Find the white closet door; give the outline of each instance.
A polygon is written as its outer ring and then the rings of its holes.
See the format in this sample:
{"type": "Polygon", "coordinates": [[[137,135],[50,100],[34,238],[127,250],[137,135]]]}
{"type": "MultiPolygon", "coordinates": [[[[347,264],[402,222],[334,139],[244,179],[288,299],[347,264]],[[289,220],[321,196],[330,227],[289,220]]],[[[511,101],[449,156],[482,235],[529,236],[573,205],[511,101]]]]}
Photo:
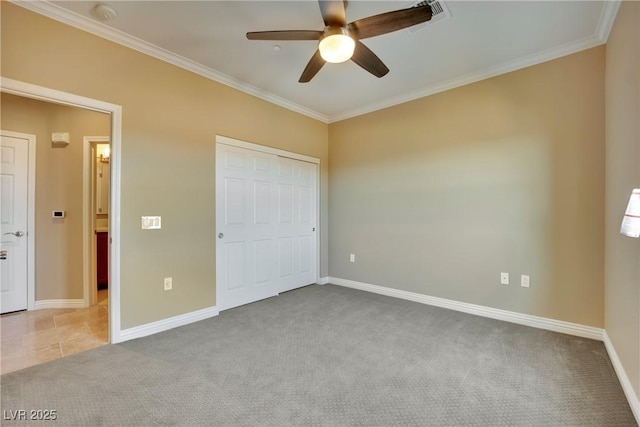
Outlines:
{"type": "Polygon", "coordinates": [[[236,147],[219,144],[217,149],[216,170],[216,224],[217,240],[216,251],[217,285],[220,289],[218,305],[221,310],[227,309],[277,295],[280,289],[277,279],[274,257],[276,246],[275,203],[277,156],[236,147]]]}
{"type": "Polygon", "coordinates": [[[281,292],[316,283],[317,273],[317,164],[282,157],[278,157],[277,221],[277,253],[278,275],[281,292]]]}
{"type": "Polygon", "coordinates": [[[223,310],[267,298],[289,290],[315,283],[317,279],[318,256],[317,251],[317,184],[318,168],[317,164],[279,156],[275,154],[219,143],[216,148],[216,268],[218,307],[223,310]]]}

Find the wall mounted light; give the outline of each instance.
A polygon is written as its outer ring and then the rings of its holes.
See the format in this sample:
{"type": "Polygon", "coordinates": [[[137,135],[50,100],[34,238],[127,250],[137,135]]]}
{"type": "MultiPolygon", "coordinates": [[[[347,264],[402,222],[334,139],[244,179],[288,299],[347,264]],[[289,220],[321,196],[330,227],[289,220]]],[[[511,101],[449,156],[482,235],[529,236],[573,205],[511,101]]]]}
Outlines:
{"type": "Polygon", "coordinates": [[[620,231],[623,235],[635,238],[640,238],[640,189],[633,189],[627,208],[624,215],[620,231]]]}

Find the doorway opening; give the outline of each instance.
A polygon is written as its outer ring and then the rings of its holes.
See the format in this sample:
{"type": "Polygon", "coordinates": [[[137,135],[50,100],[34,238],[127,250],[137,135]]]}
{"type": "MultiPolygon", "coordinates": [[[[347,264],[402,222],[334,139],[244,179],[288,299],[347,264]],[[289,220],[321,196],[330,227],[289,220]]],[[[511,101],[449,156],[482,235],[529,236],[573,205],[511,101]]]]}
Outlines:
{"type": "MultiPolygon", "coordinates": [[[[120,152],[122,117],[122,110],[121,106],[56,90],[11,79],[0,77],[0,91],[4,93],[70,107],[74,107],[95,112],[106,113],[109,117],[110,174],[109,187],[109,213],[108,218],[109,240],[108,244],[109,262],[108,272],[109,276],[108,334],[109,343],[117,343],[121,341],[120,312],[120,170],[120,152]]],[[[36,288],[27,298],[35,303],[28,307],[29,311],[45,313],[43,309],[62,303],[54,298],[48,299],[45,304],[35,304],[41,298],[37,284],[36,288]]],[[[73,304],[80,304],[86,306],[91,299],[87,292],[83,292],[83,298],[66,303],[73,304]]],[[[36,277],[33,262],[27,269],[30,280],[36,277]]],[[[84,250],[83,257],[90,257],[92,252],[84,250]]],[[[82,218],[88,218],[88,212],[83,212],[82,218]]],[[[34,238],[36,230],[31,229],[30,233],[34,238]]],[[[84,232],[85,241],[89,232],[84,232]]],[[[83,224],[83,228],[90,227],[83,224]]],[[[3,321],[3,333],[5,322],[3,321]]],[[[86,279],[81,281],[87,283],[86,279]]]]}
{"type": "Polygon", "coordinates": [[[110,138],[106,136],[84,136],[84,197],[85,205],[84,232],[85,238],[84,245],[85,249],[84,266],[85,275],[84,280],[84,291],[85,305],[92,306],[97,304],[108,305],[109,285],[109,245],[110,189],[111,153],[110,138]]]}

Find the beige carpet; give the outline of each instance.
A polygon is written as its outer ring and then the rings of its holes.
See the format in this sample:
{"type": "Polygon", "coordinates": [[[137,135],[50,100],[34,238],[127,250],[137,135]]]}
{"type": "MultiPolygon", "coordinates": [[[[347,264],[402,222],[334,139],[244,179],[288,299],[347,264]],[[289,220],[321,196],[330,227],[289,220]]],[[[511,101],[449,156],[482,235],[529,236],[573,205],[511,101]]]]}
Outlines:
{"type": "MultiPolygon", "coordinates": [[[[331,285],[312,286],[221,313],[218,317],[122,344],[107,346],[0,377],[2,411],[48,409],[57,411],[56,426],[157,426],[161,425],[214,426],[636,426],[635,421],[602,342],[550,332],[331,285]]],[[[27,425],[32,423],[4,421],[3,425],[27,425]]]]}

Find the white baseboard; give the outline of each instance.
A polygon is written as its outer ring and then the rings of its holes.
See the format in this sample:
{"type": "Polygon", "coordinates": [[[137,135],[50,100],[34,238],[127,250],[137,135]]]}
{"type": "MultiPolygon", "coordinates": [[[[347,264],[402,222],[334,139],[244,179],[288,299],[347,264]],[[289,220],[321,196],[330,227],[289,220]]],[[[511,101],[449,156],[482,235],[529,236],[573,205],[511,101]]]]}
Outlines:
{"type": "Polygon", "coordinates": [[[71,308],[75,309],[80,308],[86,308],[87,306],[85,303],[84,299],[51,299],[49,300],[43,300],[35,301],[34,310],[47,309],[67,309],[71,308]]]}
{"type": "Polygon", "coordinates": [[[533,327],[603,341],[604,329],[557,320],[498,309],[436,297],[375,285],[344,279],[330,277],[328,282],[337,285],[357,289],[416,302],[495,319],[533,327]]]}
{"type": "Polygon", "coordinates": [[[217,316],[219,313],[217,306],[207,308],[184,314],[161,320],[119,331],[118,342],[122,342],[150,335],[206,319],[217,316]]]}
{"type": "Polygon", "coordinates": [[[629,379],[610,339],[606,331],[603,333],[603,340],[613,366],[636,420],[636,421],[640,426],[640,400],[633,387],[629,379]]]}
{"type": "Polygon", "coordinates": [[[325,285],[329,283],[329,277],[325,276],[326,277],[320,277],[317,282],[318,285],[325,285]]]}

